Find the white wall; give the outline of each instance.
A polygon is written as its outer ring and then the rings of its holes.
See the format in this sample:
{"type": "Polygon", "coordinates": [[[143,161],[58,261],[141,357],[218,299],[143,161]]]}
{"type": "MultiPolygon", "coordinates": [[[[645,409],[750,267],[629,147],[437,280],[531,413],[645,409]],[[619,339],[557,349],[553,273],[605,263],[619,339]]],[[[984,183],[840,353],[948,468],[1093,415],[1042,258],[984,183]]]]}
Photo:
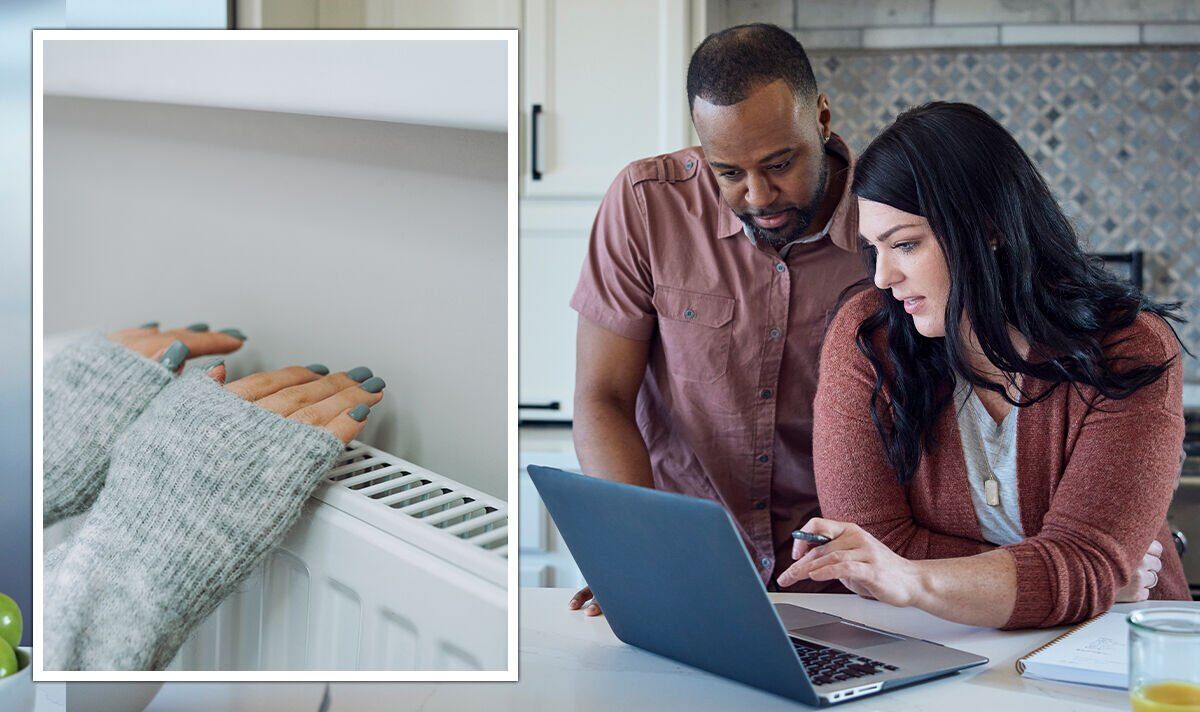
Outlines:
{"type": "Polygon", "coordinates": [[[362,440],[496,496],[506,497],[506,136],[502,133],[252,111],[57,97],[45,98],[44,316],[46,333],[92,327],[110,329],[155,320],[171,326],[206,320],[213,328],[238,327],[250,337],[244,349],[229,360],[233,378],[251,371],[318,361],[338,370],[366,364],[388,382],[387,397],[374,411],[362,440]]]}

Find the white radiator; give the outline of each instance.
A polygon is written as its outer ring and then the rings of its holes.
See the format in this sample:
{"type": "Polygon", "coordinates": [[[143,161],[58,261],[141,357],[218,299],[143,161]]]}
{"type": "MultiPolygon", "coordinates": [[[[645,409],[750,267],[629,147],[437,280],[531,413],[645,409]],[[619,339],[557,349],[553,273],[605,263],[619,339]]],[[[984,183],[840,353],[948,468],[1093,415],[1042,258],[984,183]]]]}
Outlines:
{"type": "MultiPolygon", "coordinates": [[[[348,446],[307,505],[298,523],[268,560],[194,632],[167,670],[507,670],[507,507],[504,502],[355,440],[348,446]]],[[[66,522],[47,529],[44,543],[47,550],[67,535],[66,522]]]]}

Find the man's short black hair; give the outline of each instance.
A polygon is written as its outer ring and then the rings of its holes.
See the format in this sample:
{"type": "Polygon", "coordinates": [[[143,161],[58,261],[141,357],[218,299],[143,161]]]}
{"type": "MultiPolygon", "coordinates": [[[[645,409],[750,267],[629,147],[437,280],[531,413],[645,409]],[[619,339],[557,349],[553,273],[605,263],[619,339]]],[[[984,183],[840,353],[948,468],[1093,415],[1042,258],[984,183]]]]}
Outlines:
{"type": "Polygon", "coordinates": [[[694,51],[688,67],[687,86],[689,109],[693,107],[696,96],[716,105],[726,106],[742,102],[756,87],[781,79],[787,82],[799,100],[816,99],[817,88],[811,65],[803,48],[792,34],[773,24],[755,23],[732,27],[710,35],[694,51]]]}

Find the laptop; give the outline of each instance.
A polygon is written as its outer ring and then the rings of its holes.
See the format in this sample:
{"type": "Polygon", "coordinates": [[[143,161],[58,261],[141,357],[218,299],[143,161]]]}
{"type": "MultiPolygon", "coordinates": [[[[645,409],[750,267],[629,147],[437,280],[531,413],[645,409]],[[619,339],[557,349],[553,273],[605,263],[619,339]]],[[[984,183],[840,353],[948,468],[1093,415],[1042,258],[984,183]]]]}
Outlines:
{"type": "Polygon", "coordinates": [[[812,706],[825,706],[936,678],[988,662],[987,658],[794,605],[772,603],[726,509],[713,502],[531,465],[528,472],[616,636],[626,643],[718,675],[812,706]]]}

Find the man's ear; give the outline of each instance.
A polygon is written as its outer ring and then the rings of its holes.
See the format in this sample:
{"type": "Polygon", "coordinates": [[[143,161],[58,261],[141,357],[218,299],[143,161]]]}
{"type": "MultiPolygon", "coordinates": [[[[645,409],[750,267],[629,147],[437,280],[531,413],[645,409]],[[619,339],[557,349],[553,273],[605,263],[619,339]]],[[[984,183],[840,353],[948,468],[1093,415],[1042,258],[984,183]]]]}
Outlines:
{"type": "Polygon", "coordinates": [[[828,140],[832,132],[831,128],[832,118],[828,97],[825,93],[818,93],[816,106],[818,114],[818,129],[823,142],[828,140]]]}

